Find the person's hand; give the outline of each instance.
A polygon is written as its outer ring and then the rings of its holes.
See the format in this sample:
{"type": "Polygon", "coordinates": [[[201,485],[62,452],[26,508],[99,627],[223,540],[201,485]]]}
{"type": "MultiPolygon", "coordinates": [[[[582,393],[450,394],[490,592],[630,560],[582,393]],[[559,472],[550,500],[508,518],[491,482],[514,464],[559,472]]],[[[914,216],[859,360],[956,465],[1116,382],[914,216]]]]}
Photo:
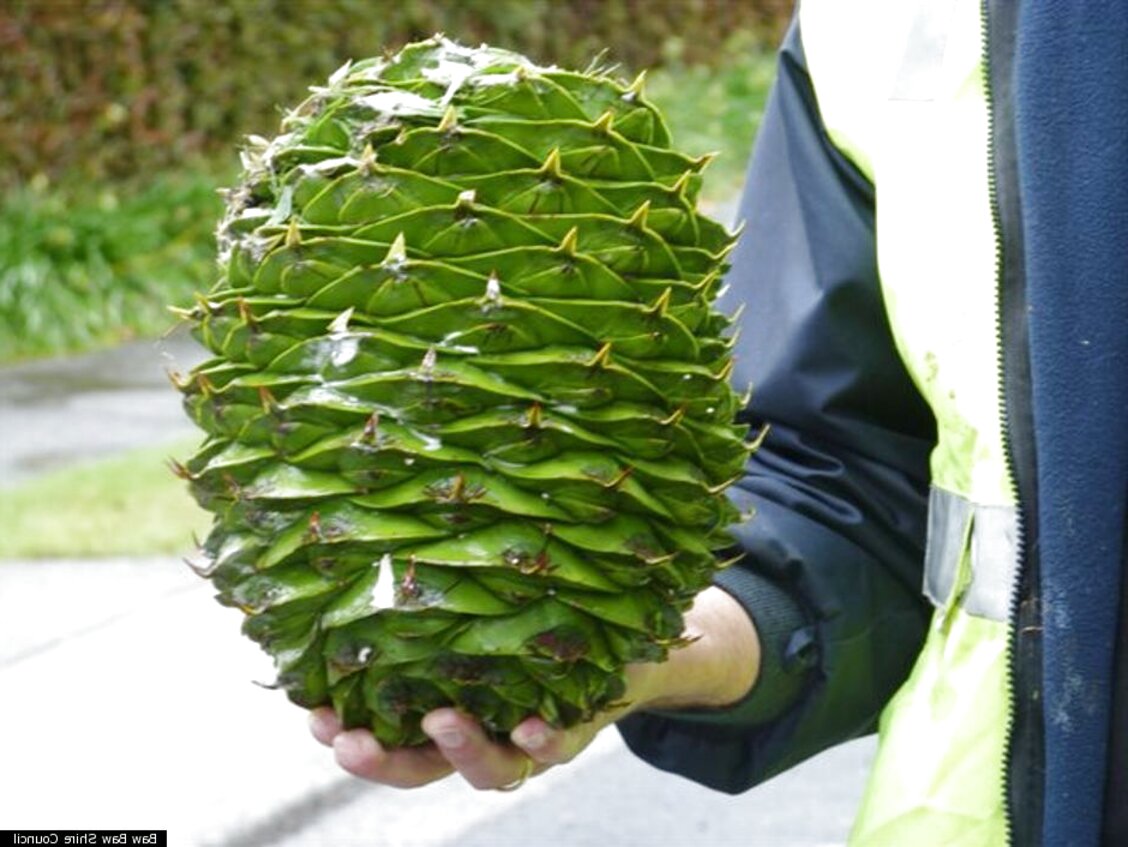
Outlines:
{"type": "Polygon", "coordinates": [[[628,711],[628,707],[600,714],[596,720],[564,730],[555,729],[538,717],[529,717],[510,733],[510,745],[491,741],[481,726],[471,717],[453,708],[441,708],[424,716],[422,727],[433,743],[415,748],[386,749],[365,729],[343,730],[335,712],[327,706],[312,711],[311,731],[320,742],[333,748],[337,761],[342,768],[357,776],[388,785],[407,788],[427,784],[456,771],[476,789],[502,789],[518,787],[530,776],[571,760],[590,743],[598,731],[628,711]]]}
{"type": "Polygon", "coordinates": [[[417,748],[386,749],[365,729],[344,730],[332,709],[324,706],[311,712],[311,731],[318,741],[333,748],[338,764],[351,774],[387,785],[406,788],[423,785],[457,772],[476,789],[516,789],[530,776],[571,760],[583,750],[601,729],[633,711],[650,708],[721,707],[740,700],[753,686],[759,668],[759,641],[750,619],[739,604],[723,590],[711,588],[701,594],[686,617],[687,646],[673,651],[665,663],[632,665],[627,670],[627,688],[622,707],[599,714],[595,720],[565,730],[555,729],[538,717],[529,717],[510,732],[511,745],[492,742],[477,721],[455,709],[444,708],[429,712],[421,724],[432,743],[417,748]]]}

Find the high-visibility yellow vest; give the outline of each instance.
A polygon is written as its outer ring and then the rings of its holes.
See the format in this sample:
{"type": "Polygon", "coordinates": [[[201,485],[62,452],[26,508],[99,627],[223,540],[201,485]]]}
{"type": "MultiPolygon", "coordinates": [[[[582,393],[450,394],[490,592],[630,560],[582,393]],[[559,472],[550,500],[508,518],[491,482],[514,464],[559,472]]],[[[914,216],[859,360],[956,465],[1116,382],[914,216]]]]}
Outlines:
{"type": "Polygon", "coordinates": [[[924,590],[937,606],[925,646],[910,677],[882,714],[879,748],[869,786],[851,837],[851,845],[912,847],[1004,844],[1008,839],[1004,792],[1005,748],[1010,706],[1008,667],[1008,608],[1017,566],[1015,495],[1004,447],[1000,408],[996,238],[989,192],[989,129],[979,0],[802,0],[799,26],[821,116],[833,143],[871,179],[875,187],[877,255],[883,295],[900,356],[937,418],[938,443],[931,457],[932,482],[924,590]]]}

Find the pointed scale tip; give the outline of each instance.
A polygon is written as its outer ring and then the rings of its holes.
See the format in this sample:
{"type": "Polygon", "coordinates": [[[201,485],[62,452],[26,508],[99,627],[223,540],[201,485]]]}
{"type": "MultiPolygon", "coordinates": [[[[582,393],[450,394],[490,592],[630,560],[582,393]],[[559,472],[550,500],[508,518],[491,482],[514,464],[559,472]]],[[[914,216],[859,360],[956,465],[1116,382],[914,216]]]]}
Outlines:
{"type": "Polygon", "coordinates": [[[193,381],[199,393],[205,397],[209,397],[215,393],[215,389],[213,384],[209,378],[203,373],[197,373],[193,381]]]}
{"type": "Polygon", "coordinates": [[[667,287],[656,299],[649,311],[653,316],[660,317],[665,317],[672,297],[672,287],[667,287]]]}
{"type": "Polygon", "coordinates": [[[439,132],[450,132],[456,129],[458,125],[458,114],[456,109],[452,104],[447,106],[437,127],[439,132]]]}
{"type": "Polygon", "coordinates": [[[468,211],[472,210],[476,201],[476,191],[473,189],[468,189],[458,193],[455,206],[457,211],[468,211]]]}
{"type": "Polygon", "coordinates": [[[592,368],[605,368],[609,366],[611,357],[612,346],[612,342],[605,342],[596,353],[586,364],[592,368]]]}
{"type": "Polygon", "coordinates": [[[406,241],[404,233],[401,231],[395,237],[383,261],[383,265],[393,265],[400,264],[407,260],[406,241]]]}
{"type": "Polygon", "coordinates": [[[173,475],[180,479],[188,481],[192,480],[193,476],[186,465],[173,457],[168,457],[164,460],[166,465],[173,475]]]}
{"type": "Polygon", "coordinates": [[[179,391],[183,392],[190,387],[192,381],[190,376],[186,376],[180,372],[170,368],[166,368],[165,373],[171,384],[179,391]]]}
{"type": "Polygon", "coordinates": [[[342,82],[350,73],[353,65],[353,61],[350,57],[347,61],[329,76],[328,80],[329,86],[335,86],[342,82]]]}
{"type": "Polygon", "coordinates": [[[160,335],[158,339],[162,342],[170,338],[177,329],[176,324],[169,325],[160,335]]]}
{"type": "Polygon", "coordinates": [[[538,429],[542,427],[543,413],[542,405],[538,402],[534,401],[530,407],[526,416],[525,424],[527,428],[538,429]]]}
{"type": "Polygon", "coordinates": [[[738,398],[738,405],[742,408],[747,408],[751,401],[753,394],[753,385],[750,383],[742,394],[738,398]]]}
{"type": "Polygon", "coordinates": [[[365,443],[372,444],[376,442],[380,421],[380,416],[379,411],[374,411],[366,421],[360,439],[365,443]]]}
{"type": "Polygon", "coordinates": [[[686,406],[683,404],[676,409],[673,413],[666,418],[660,421],[661,425],[666,426],[670,426],[678,424],[684,417],[686,413],[686,406]]]}
{"type": "Polygon", "coordinates": [[[285,239],[285,246],[292,249],[299,247],[301,244],[301,234],[296,218],[291,218],[290,222],[287,228],[285,239]]]}
{"type": "Polygon", "coordinates": [[[702,155],[693,161],[695,172],[700,173],[711,164],[711,162],[717,158],[720,153],[717,151],[712,151],[702,155]]]}
{"type": "Polygon", "coordinates": [[[196,575],[202,578],[209,578],[214,571],[217,563],[214,561],[203,563],[198,563],[191,558],[185,557],[181,559],[196,575]]]}
{"type": "Polygon", "coordinates": [[[722,339],[726,350],[734,350],[742,334],[742,328],[739,326],[732,330],[730,335],[722,339]]]}
{"type": "Polygon", "coordinates": [[[685,200],[688,198],[688,192],[695,172],[692,170],[687,170],[680,176],[670,188],[671,192],[677,195],[680,199],[685,200]]]}
{"type": "Polygon", "coordinates": [[[636,101],[643,93],[647,76],[647,72],[644,68],[635,78],[624,93],[623,99],[629,102],[636,101]]]}
{"type": "Polygon", "coordinates": [[[204,314],[216,314],[221,308],[221,304],[208,300],[204,294],[197,292],[193,295],[197,305],[194,311],[204,314]]]}
{"type": "Polygon", "coordinates": [[[628,226],[639,231],[645,230],[650,209],[650,201],[646,199],[636,210],[628,221],[628,226]]]}
{"type": "Polygon", "coordinates": [[[729,359],[717,374],[714,375],[713,379],[718,382],[727,381],[733,372],[735,365],[735,360],[729,359]]]}
{"type": "Polygon", "coordinates": [[[243,489],[230,473],[224,473],[222,479],[225,488],[229,497],[238,504],[243,498],[243,489]]]}
{"type": "Polygon", "coordinates": [[[611,131],[615,116],[615,113],[611,110],[606,110],[592,125],[592,129],[596,132],[602,134],[607,134],[611,131]]]}
{"type": "Polygon", "coordinates": [[[487,280],[486,288],[484,296],[485,302],[490,305],[496,305],[500,304],[502,300],[501,283],[499,277],[492,271],[487,280]]]}
{"type": "Polygon", "coordinates": [[[717,562],[715,566],[717,570],[723,570],[730,567],[743,559],[745,555],[743,551],[729,558],[717,562]]]}
{"type": "Polygon", "coordinates": [[[719,270],[715,269],[706,274],[698,283],[694,285],[695,292],[709,301],[715,298],[714,289],[720,279],[720,274],[719,270]]]}
{"type": "Polygon", "coordinates": [[[358,167],[361,174],[365,176],[372,174],[376,167],[377,158],[375,150],[371,142],[367,142],[361,154],[358,167]]]}
{"type": "Polygon", "coordinates": [[[337,335],[347,333],[349,329],[349,324],[354,312],[354,307],[349,307],[336,316],[330,323],[328,327],[330,334],[337,335]]]}
{"type": "Polygon", "coordinates": [[[324,538],[320,520],[319,511],[315,510],[310,515],[307,530],[307,537],[320,542],[324,538]]]}
{"type": "Polygon", "coordinates": [[[578,227],[574,226],[566,233],[557,249],[560,252],[568,256],[575,256],[578,248],[578,227]]]}
{"type": "Polygon", "coordinates": [[[718,262],[722,262],[726,260],[731,253],[733,252],[737,245],[737,241],[734,239],[715,253],[713,256],[714,260],[718,262]]]}
{"type": "Polygon", "coordinates": [[[604,484],[604,487],[610,489],[617,489],[629,478],[633,475],[635,469],[632,465],[627,465],[611,480],[604,484]]]}
{"type": "Polygon", "coordinates": [[[606,67],[605,62],[609,53],[608,48],[602,48],[591,60],[582,73],[586,76],[603,76],[606,72],[606,67]]]}
{"type": "Polygon", "coordinates": [[[746,448],[749,453],[753,453],[761,447],[769,433],[771,429],[770,423],[765,423],[755,437],[750,441],[745,442],[746,448]]]}
{"type": "Polygon", "coordinates": [[[279,403],[267,386],[259,386],[258,393],[261,407],[264,413],[270,414],[279,408],[279,403]]]}
{"type": "Polygon", "coordinates": [[[253,331],[257,332],[259,328],[259,323],[252,310],[248,302],[244,297],[241,296],[236,299],[236,306],[241,321],[253,331]]]}
{"type": "Polygon", "coordinates": [[[546,158],[539,171],[539,174],[546,177],[559,180],[564,176],[561,167],[560,151],[558,147],[553,147],[546,158]]]}

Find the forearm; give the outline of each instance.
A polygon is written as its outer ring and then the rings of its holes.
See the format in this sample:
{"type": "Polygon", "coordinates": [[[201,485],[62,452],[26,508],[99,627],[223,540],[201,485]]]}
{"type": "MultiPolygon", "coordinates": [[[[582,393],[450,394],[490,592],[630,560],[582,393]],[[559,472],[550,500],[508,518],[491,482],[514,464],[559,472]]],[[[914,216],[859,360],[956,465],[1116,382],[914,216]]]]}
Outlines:
{"type": "Polygon", "coordinates": [[[688,642],[685,646],[671,650],[668,660],[662,663],[636,666],[631,672],[630,711],[660,709],[719,708],[738,702],[748,694],[755,683],[760,667],[761,648],[755,626],[741,605],[723,589],[712,587],[700,594],[686,616],[685,636],[688,642]]]}

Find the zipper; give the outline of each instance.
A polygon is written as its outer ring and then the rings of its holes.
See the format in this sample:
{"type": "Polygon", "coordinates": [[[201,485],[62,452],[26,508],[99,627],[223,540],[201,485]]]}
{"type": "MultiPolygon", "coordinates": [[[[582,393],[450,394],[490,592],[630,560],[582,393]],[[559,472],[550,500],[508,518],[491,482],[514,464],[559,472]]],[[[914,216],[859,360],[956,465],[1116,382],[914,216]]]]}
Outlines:
{"type": "Polygon", "coordinates": [[[1012,88],[1015,36],[1019,2],[1012,0],[981,0],[982,57],[988,114],[988,185],[996,253],[996,336],[998,356],[998,397],[1002,439],[1017,517],[1016,553],[1018,558],[1008,612],[1007,681],[1009,708],[1004,749],[1002,782],[1008,844],[1029,847],[1041,846],[1044,774],[1040,568],[1037,553],[1037,521],[1036,460],[1034,444],[1021,211],[1018,190],[1012,88]]]}

